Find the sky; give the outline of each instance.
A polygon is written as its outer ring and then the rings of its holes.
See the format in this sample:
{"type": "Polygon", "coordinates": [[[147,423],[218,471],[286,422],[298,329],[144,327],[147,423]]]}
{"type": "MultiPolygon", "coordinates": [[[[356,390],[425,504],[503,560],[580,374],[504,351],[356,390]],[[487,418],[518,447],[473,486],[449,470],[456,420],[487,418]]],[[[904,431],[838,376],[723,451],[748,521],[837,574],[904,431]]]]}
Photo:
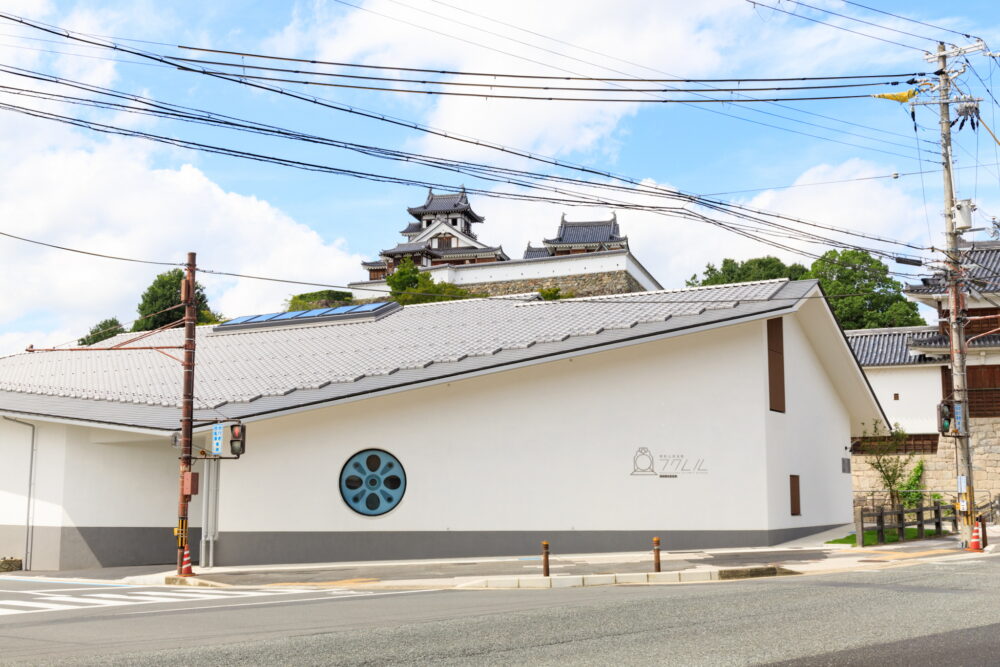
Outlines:
{"type": "MultiPolygon", "coordinates": [[[[601,181],[609,180],[418,130],[415,125],[688,193],[707,194],[742,205],[926,247],[943,245],[942,194],[936,106],[917,106],[916,133],[908,105],[870,98],[814,102],[689,104],[536,101],[435,96],[285,83],[266,83],[330,103],[405,122],[393,124],[197,73],[0,20],[0,86],[74,94],[71,89],[9,73],[18,68],[323,137],[415,153],[601,181]]],[[[938,40],[965,45],[973,34],[1000,51],[1000,5],[983,0],[960,3],[870,0],[862,6],[837,0],[813,0],[809,9],[790,0],[764,2],[794,15],[739,0],[489,2],[442,0],[314,0],[286,3],[6,0],[0,11],[160,56],[195,58],[309,70],[317,65],[206,53],[189,47],[333,62],[456,71],[559,76],[728,79],[932,73],[924,54],[938,40]]],[[[158,262],[180,262],[192,250],[202,268],[336,286],[367,278],[359,263],[400,242],[408,207],[424,202],[427,188],[296,169],[102,133],[0,108],[0,231],[63,246],[158,262]]],[[[6,288],[0,303],[0,354],[73,341],[105,317],[133,320],[141,293],[165,266],[101,259],[0,238],[0,275],[6,288]]],[[[808,265],[812,260],[691,219],[618,208],[603,194],[605,205],[590,207],[472,194],[473,208],[487,219],[477,230],[481,240],[519,258],[527,243],[554,236],[560,221],[617,217],[635,255],[666,288],[675,288],[710,264],[771,254],[808,265]]],[[[15,104],[138,131],[347,170],[508,194],[523,191],[463,174],[385,160],[339,148],[28,98],[0,87],[0,104],[15,104]]],[[[989,133],[955,126],[956,193],[977,204],[977,228],[1000,216],[1000,153],[989,133]]],[[[201,274],[212,308],[228,317],[280,309],[286,298],[311,287],[201,274]]],[[[993,78],[1000,80],[997,59],[975,53],[958,82],[979,98],[982,119],[996,129],[993,78]]],[[[828,95],[897,92],[906,85],[833,90],[828,95]]],[[[929,256],[933,254],[853,237],[860,245],[929,256]]],[[[390,72],[392,77],[457,81],[459,76],[390,72]]],[[[323,66],[328,71],[386,77],[385,71],[323,66]]],[[[782,91],[753,95],[812,96],[824,91],[782,91]]],[[[787,241],[795,251],[821,252],[827,248],[787,241]]],[[[355,82],[398,89],[420,84],[355,82]]],[[[892,270],[918,274],[929,269],[892,265],[892,270]]],[[[632,193],[617,201],[647,203],[632,193]]]]}

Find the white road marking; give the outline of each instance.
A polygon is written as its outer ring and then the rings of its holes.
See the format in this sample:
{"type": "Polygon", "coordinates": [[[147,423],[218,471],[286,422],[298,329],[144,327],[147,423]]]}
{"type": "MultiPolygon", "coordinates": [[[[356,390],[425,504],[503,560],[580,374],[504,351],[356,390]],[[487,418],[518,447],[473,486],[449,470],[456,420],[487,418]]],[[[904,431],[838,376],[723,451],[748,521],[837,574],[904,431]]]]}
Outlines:
{"type": "Polygon", "coordinates": [[[105,588],[88,589],[73,588],[75,589],[47,589],[43,591],[8,591],[2,592],[25,597],[10,599],[0,598],[0,616],[28,613],[90,609],[102,607],[160,603],[175,603],[189,601],[226,601],[248,597],[285,595],[292,594],[292,591],[276,590],[222,590],[207,588],[200,590],[179,591],[156,588],[123,591],[119,593],[104,593],[105,588]],[[77,595],[56,595],[52,592],[71,590],[77,595]]]}
{"type": "Polygon", "coordinates": [[[76,607],[70,605],[38,602],[17,600],[2,600],[0,604],[6,606],[25,607],[42,610],[60,610],[75,609],[76,607]]]}
{"type": "MultiPolygon", "coordinates": [[[[320,601],[326,599],[357,598],[358,594],[352,591],[350,595],[341,595],[325,597],[316,597],[291,600],[273,600],[232,604],[210,605],[181,608],[173,608],[162,610],[155,610],[132,612],[126,612],[117,615],[135,615],[155,613],[172,613],[193,610],[203,610],[250,606],[259,606],[273,604],[289,604],[320,601]]],[[[424,589],[420,590],[376,592],[361,592],[361,595],[368,597],[399,595],[434,592],[442,589],[424,589]]]]}

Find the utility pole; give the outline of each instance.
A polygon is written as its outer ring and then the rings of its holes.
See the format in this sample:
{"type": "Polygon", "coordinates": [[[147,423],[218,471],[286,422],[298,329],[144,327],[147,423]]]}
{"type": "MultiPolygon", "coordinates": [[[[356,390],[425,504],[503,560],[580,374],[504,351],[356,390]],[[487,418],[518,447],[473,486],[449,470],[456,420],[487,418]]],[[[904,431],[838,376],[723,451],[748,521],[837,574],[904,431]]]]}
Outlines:
{"type": "Polygon", "coordinates": [[[956,48],[954,53],[949,54],[944,43],[939,43],[936,55],[938,71],[938,102],[940,114],[941,144],[943,171],[944,210],[946,234],[946,274],[948,294],[948,320],[950,336],[950,354],[952,370],[953,428],[955,432],[956,462],[960,503],[964,502],[961,527],[962,540],[968,543],[971,537],[975,511],[975,502],[969,428],[968,394],[966,365],[967,345],[965,334],[965,303],[959,242],[961,233],[956,227],[955,197],[952,168],[951,120],[950,104],[951,80],[948,70],[948,55],[958,55],[981,48],[981,43],[973,47],[956,48]]]}
{"type": "Polygon", "coordinates": [[[196,269],[196,253],[188,252],[185,277],[182,283],[181,297],[184,308],[183,385],[180,442],[178,524],[175,532],[177,537],[177,574],[182,575],[185,552],[188,548],[188,523],[189,505],[192,495],[197,492],[197,484],[192,473],[192,449],[194,386],[197,308],[195,273],[196,269]]]}

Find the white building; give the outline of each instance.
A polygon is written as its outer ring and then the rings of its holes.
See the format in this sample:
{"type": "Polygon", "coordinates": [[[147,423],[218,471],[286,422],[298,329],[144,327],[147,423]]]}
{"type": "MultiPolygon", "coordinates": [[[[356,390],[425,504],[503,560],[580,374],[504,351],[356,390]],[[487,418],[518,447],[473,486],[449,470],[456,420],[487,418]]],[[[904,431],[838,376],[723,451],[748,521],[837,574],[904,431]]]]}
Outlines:
{"type": "MultiPolygon", "coordinates": [[[[287,318],[238,318],[225,325],[198,327],[197,419],[241,418],[247,425],[247,453],[238,461],[221,461],[215,564],[233,564],[535,553],[544,538],[559,552],[645,549],[656,534],[668,549],[770,544],[851,521],[851,480],[844,462],[852,436],[883,414],[815,282],[782,280],[563,301],[480,299],[413,306],[373,305],[287,318]]],[[[170,444],[179,419],[180,365],[155,351],[97,351],[24,354],[0,359],[0,414],[21,423],[0,419],[0,555],[27,555],[33,570],[173,561],[178,452],[170,444]]],[[[214,493],[205,475],[191,510],[193,526],[203,514],[199,500],[214,493]]],[[[142,342],[168,344],[181,340],[176,329],[142,342]]],[[[206,448],[207,424],[197,430],[198,443],[206,448]]]]}

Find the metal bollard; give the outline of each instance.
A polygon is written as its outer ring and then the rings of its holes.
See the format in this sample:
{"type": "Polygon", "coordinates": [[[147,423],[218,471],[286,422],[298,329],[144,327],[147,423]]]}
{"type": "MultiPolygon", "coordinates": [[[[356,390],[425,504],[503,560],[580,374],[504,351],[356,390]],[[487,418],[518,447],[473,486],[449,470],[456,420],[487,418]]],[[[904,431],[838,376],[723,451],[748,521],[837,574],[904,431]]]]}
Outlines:
{"type": "Polygon", "coordinates": [[[660,537],[653,537],[653,558],[654,572],[661,572],[660,549],[660,537]]]}
{"type": "Polygon", "coordinates": [[[542,541],[542,566],[543,570],[542,572],[543,576],[548,577],[550,576],[549,559],[549,541],[542,541]]]}

